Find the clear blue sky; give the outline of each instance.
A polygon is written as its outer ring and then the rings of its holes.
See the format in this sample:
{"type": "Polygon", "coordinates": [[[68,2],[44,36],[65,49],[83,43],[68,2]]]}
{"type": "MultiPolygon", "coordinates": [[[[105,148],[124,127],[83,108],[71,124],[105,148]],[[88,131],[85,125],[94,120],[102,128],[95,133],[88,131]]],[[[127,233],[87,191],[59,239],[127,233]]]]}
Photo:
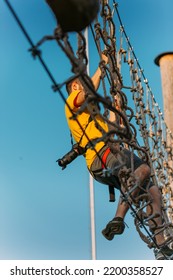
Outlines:
{"type": "MultiPolygon", "coordinates": [[[[1,39],[0,48],[0,226],[0,259],[91,259],[90,233],[88,173],[83,158],[79,158],[63,171],[56,165],[56,160],[63,155],[71,148],[69,132],[64,115],[64,105],[58,93],[53,93],[51,89],[52,84],[38,61],[33,59],[28,51],[29,45],[4,2],[0,1],[0,35],[1,39]]],[[[173,50],[173,39],[172,35],[173,23],[172,13],[173,9],[173,4],[172,0],[159,1],[155,0],[120,0],[119,5],[119,11],[127,33],[137,56],[161,109],[162,101],[160,71],[153,61],[158,54],[165,51],[173,50]]],[[[138,236],[133,223],[133,219],[129,213],[126,219],[128,227],[123,235],[116,237],[111,243],[103,238],[101,231],[109,220],[113,218],[117,203],[109,204],[107,188],[95,182],[95,204],[97,255],[97,259],[125,259],[130,260],[139,259],[154,259],[152,252],[138,236]]],[[[41,0],[11,0],[12,4],[35,44],[42,36],[53,33],[56,23],[45,1],[41,0]]],[[[42,48],[43,56],[58,83],[64,81],[70,74],[70,64],[55,42],[47,42],[42,48]]],[[[90,44],[90,59],[91,75],[97,66],[98,60],[94,44],[90,44]]],[[[119,195],[116,191],[117,201],[119,195]]],[[[66,97],[65,88],[63,92],[66,97]]]]}

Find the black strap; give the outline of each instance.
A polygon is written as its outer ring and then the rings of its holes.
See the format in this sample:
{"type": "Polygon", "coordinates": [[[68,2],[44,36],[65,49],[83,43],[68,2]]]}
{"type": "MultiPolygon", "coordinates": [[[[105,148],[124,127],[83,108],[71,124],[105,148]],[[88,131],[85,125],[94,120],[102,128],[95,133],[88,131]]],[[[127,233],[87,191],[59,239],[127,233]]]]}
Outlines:
{"type": "Polygon", "coordinates": [[[108,186],[109,190],[109,201],[111,202],[115,202],[115,190],[113,186],[108,186]]]}

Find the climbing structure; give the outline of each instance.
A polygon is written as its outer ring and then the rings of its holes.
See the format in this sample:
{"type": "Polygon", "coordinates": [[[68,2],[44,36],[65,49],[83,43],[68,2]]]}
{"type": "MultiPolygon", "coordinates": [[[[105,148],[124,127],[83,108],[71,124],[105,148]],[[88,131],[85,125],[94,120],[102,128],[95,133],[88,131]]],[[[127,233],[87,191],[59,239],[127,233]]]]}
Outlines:
{"type": "MultiPolygon", "coordinates": [[[[151,175],[153,183],[159,186],[162,196],[162,210],[164,220],[162,226],[157,227],[151,203],[151,198],[147,191],[133,199],[131,194],[138,186],[134,178],[134,172],[133,168],[128,170],[123,166],[120,175],[120,180],[123,187],[122,195],[124,200],[130,205],[137,230],[141,238],[147,243],[150,248],[157,248],[155,241],[155,232],[159,232],[163,231],[165,236],[165,244],[172,246],[173,236],[173,190],[172,186],[173,170],[173,154],[172,150],[173,144],[173,138],[164,121],[163,115],[155,99],[148,82],[138,61],[123,26],[118,10],[116,1],[112,1],[102,0],[101,5],[100,14],[90,29],[94,37],[96,47],[101,58],[102,49],[110,60],[107,66],[102,60],[100,64],[102,71],[102,82],[103,94],[95,93],[90,86],[89,79],[85,73],[85,67],[87,63],[85,38],[82,33],[78,33],[78,48],[76,57],[73,49],[70,45],[66,36],[62,36],[59,28],[55,30],[56,39],[59,45],[69,58],[72,65],[72,70],[76,76],[80,76],[85,86],[89,88],[90,94],[81,110],[84,110],[89,104],[93,102],[104,107],[104,112],[96,111],[101,114],[105,121],[109,124],[109,111],[115,112],[116,119],[112,126],[112,132],[106,133],[102,131],[103,135],[102,139],[97,139],[97,142],[102,140],[109,141],[109,145],[113,148],[115,143],[119,143],[126,146],[130,150],[136,153],[150,165],[152,173],[151,175]],[[115,106],[114,99],[121,103],[119,107],[115,106]],[[128,100],[133,100],[133,104],[128,105],[128,100]],[[118,18],[119,26],[114,25],[118,18]],[[147,208],[151,209],[147,214],[147,208]],[[127,72],[129,77],[127,79],[127,72]],[[139,131],[140,135],[136,132],[139,131]]],[[[91,110],[90,112],[93,119],[96,112],[91,110]]],[[[105,176],[111,171],[105,170],[105,176]]],[[[90,144],[95,145],[96,142],[90,144]]],[[[98,122],[97,127],[99,128],[98,122]]]]}
{"type": "MultiPolygon", "coordinates": [[[[78,114],[87,107],[90,111],[92,119],[95,120],[97,126],[102,132],[102,138],[92,141],[88,138],[89,143],[93,148],[97,142],[102,141],[108,142],[113,151],[115,144],[124,146],[135,153],[150,165],[152,173],[151,176],[153,183],[158,186],[162,194],[162,203],[163,223],[159,228],[155,221],[156,216],[153,212],[151,197],[146,189],[134,199],[131,194],[135,189],[140,187],[135,179],[134,172],[134,166],[130,169],[125,168],[122,160],[122,167],[119,176],[122,187],[121,195],[123,200],[130,206],[136,227],[142,240],[151,248],[159,249],[155,241],[156,232],[163,232],[165,237],[165,244],[169,246],[173,247],[173,142],[173,136],[167,127],[164,120],[163,115],[157,103],[147,80],[139,63],[123,26],[118,10],[118,4],[114,1],[100,0],[100,12],[94,23],[90,24],[89,28],[94,38],[95,44],[100,57],[103,49],[108,58],[108,63],[107,65],[100,59],[102,89],[101,93],[94,91],[91,85],[91,80],[87,74],[87,68],[88,58],[86,52],[86,41],[82,31],[78,32],[76,37],[78,48],[75,50],[71,44],[67,33],[64,32],[60,25],[56,27],[53,35],[46,36],[35,46],[27,35],[26,31],[22,29],[31,46],[31,51],[34,57],[38,57],[53,83],[53,90],[59,92],[65,103],[66,101],[61,89],[66,82],[78,76],[85,87],[88,94],[86,101],[79,110],[78,114]],[[66,55],[71,63],[72,69],[72,76],[67,80],[58,85],[41,57],[41,53],[38,48],[45,40],[55,40],[66,55]],[[95,114],[101,114],[101,117],[112,127],[108,134],[98,124],[95,119],[95,114]],[[110,111],[115,115],[115,121],[110,123],[109,118],[110,111]],[[93,111],[93,103],[98,104],[101,110],[93,111]]],[[[109,176],[110,170],[105,170],[105,176],[109,176]]]]}

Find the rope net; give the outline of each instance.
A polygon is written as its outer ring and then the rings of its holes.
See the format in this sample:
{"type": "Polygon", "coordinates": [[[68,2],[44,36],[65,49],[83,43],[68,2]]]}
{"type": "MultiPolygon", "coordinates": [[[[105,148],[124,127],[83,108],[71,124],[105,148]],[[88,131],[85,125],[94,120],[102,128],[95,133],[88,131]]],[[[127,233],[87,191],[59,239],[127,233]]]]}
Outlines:
{"type": "MultiPolygon", "coordinates": [[[[163,225],[158,227],[155,221],[156,216],[153,212],[150,194],[145,189],[143,195],[139,195],[134,199],[131,194],[139,186],[135,180],[134,173],[134,167],[128,169],[122,166],[121,171],[119,175],[122,187],[122,193],[123,199],[129,203],[131,207],[135,222],[136,228],[144,242],[146,242],[150,248],[157,247],[155,243],[155,232],[159,232],[163,231],[165,236],[165,244],[171,244],[173,237],[173,156],[172,148],[173,144],[173,136],[166,125],[161,111],[158,104],[155,99],[148,82],[138,61],[122,24],[115,0],[110,6],[109,1],[102,0],[101,5],[100,14],[94,23],[90,28],[95,41],[96,47],[101,58],[103,48],[109,62],[107,65],[101,59],[99,64],[102,71],[101,79],[102,85],[102,94],[94,92],[90,85],[90,79],[85,73],[88,60],[86,53],[86,43],[85,38],[81,32],[77,34],[78,48],[76,51],[76,55],[68,40],[67,35],[61,34],[59,27],[55,30],[56,39],[59,45],[69,58],[72,65],[72,71],[75,75],[79,76],[85,87],[86,91],[90,92],[85,102],[77,113],[80,114],[86,107],[90,112],[91,116],[102,133],[102,138],[90,142],[93,148],[96,143],[103,140],[110,145],[113,152],[117,144],[122,145],[134,152],[141,158],[149,164],[151,168],[151,177],[154,184],[159,186],[162,196],[162,203],[163,225]],[[100,114],[103,119],[111,126],[111,130],[107,133],[100,127],[95,118],[96,114],[100,114]],[[115,115],[114,122],[110,123],[109,118],[110,111],[115,115]],[[99,105],[100,110],[93,109],[92,103],[99,105]],[[119,32],[114,22],[118,19],[119,23],[119,32]],[[128,100],[133,100],[133,104],[129,104],[128,100]],[[146,212],[149,206],[150,211],[146,212]],[[139,131],[140,135],[136,132],[139,131]]],[[[106,177],[111,170],[105,170],[106,177]]]]}

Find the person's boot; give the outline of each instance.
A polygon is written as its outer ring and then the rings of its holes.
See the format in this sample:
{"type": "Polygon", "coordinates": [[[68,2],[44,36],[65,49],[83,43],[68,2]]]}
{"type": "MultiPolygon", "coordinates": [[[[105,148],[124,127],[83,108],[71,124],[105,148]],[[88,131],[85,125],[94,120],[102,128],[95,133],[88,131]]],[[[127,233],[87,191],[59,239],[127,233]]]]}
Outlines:
{"type": "Polygon", "coordinates": [[[121,217],[117,217],[115,218],[109,222],[106,226],[102,231],[103,236],[108,240],[112,240],[114,237],[114,235],[119,235],[123,233],[125,228],[125,224],[122,218],[121,217]]]}

